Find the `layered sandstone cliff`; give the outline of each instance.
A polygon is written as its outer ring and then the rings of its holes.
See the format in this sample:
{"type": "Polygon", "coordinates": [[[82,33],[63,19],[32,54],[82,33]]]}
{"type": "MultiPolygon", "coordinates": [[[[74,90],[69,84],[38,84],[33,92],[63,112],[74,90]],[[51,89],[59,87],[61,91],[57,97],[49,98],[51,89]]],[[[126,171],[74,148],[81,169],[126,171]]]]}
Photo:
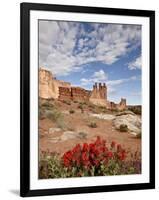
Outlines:
{"type": "Polygon", "coordinates": [[[43,68],[40,68],[39,73],[39,97],[46,99],[50,99],[52,98],[57,99],[59,96],[59,87],[71,88],[71,84],[67,82],[56,80],[55,76],[54,78],[51,72],[43,68]]]}
{"type": "Polygon", "coordinates": [[[126,108],[126,99],[122,98],[119,104],[117,104],[113,102],[108,101],[107,96],[107,87],[105,83],[102,85],[101,83],[93,85],[93,90],[91,91],[86,90],[83,88],[79,87],[71,86],[71,83],[59,80],[58,80],[54,77],[53,77],[52,73],[44,68],[40,68],[39,71],[39,97],[46,99],[50,99],[69,100],[84,101],[88,101],[96,105],[103,106],[104,106],[109,109],[114,110],[112,109],[123,110],[126,108]]]}

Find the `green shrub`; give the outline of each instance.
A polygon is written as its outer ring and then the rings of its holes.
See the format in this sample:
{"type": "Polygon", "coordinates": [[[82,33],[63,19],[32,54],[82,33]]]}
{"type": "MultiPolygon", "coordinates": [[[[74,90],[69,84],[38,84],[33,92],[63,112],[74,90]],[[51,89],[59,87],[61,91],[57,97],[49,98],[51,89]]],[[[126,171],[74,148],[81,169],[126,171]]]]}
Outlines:
{"type": "Polygon", "coordinates": [[[91,122],[87,125],[92,128],[97,128],[97,126],[96,122],[91,122]]]}
{"type": "Polygon", "coordinates": [[[95,108],[95,105],[91,104],[89,104],[88,107],[92,109],[95,108]]]}
{"type": "Polygon", "coordinates": [[[76,112],[72,109],[70,110],[69,111],[70,114],[72,114],[76,112]]]}
{"type": "Polygon", "coordinates": [[[98,107],[100,112],[105,113],[107,112],[107,110],[105,106],[100,106],[98,107]]]}
{"type": "Polygon", "coordinates": [[[67,170],[63,167],[61,162],[59,158],[58,159],[58,155],[54,154],[55,155],[48,155],[50,156],[45,155],[40,158],[39,167],[39,178],[41,179],[58,178],[62,178],[60,177],[64,178],[68,176],[67,174],[67,170]]]}
{"type": "Polygon", "coordinates": [[[78,106],[78,107],[81,111],[81,113],[84,113],[84,108],[83,104],[80,103],[78,106]]]}
{"type": "Polygon", "coordinates": [[[71,101],[67,100],[63,100],[63,104],[64,103],[68,105],[71,105],[71,101]]]}
{"type": "Polygon", "coordinates": [[[75,131],[75,128],[69,126],[67,129],[67,130],[71,131],[75,131]]]}
{"type": "Polygon", "coordinates": [[[142,107],[140,106],[134,106],[130,107],[127,109],[138,115],[141,115],[142,113],[142,107]]]}
{"type": "Polygon", "coordinates": [[[127,132],[128,130],[128,126],[125,124],[121,124],[119,130],[122,132],[127,132]]]}
{"type": "Polygon", "coordinates": [[[61,118],[57,119],[56,124],[57,122],[57,127],[62,129],[63,130],[67,130],[68,129],[67,126],[66,122],[64,120],[62,116],[61,118]]]}
{"type": "Polygon", "coordinates": [[[54,105],[46,101],[46,102],[41,105],[42,109],[51,110],[54,108],[54,105]]]}
{"type": "Polygon", "coordinates": [[[50,110],[46,111],[46,117],[52,121],[54,122],[58,122],[56,121],[64,118],[63,117],[62,113],[57,110],[58,109],[52,109],[54,110],[50,110]]]}
{"type": "Polygon", "coordinates": [[[79,104],[78,107],[79,109],[83,109],[83,105],[81,104],[79,104]]]}
{"type": "Polygon", "coordinates": [[[39,119],[41,120],[45,118],[45,113],[44,109],[39,108],[39,119]]]}
{"type": "Polygon", "coordinates": [[[83,132],[79,132],[78,134],[80,139],[86,139],[87,137],[87,133],[83,132]]]}

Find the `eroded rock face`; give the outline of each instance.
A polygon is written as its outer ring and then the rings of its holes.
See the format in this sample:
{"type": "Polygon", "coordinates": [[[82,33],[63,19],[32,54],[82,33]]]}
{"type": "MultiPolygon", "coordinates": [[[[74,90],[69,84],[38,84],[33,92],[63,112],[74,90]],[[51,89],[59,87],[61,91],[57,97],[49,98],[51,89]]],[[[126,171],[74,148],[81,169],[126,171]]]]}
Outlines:
{"type": "Polygon", "coordinates": [[[50,98],[57,99],[59,96],[59,87],[61,87],[70,88],[71,84],[70,83],[58,80],[56,80],[55,76],[54,78],[51,72],[43,68],[40,68],[39,71],[39,97],[46,99],[52,99],[50,98]]]}
{"type": "Polygon", "coordinates": [[[46,99],[52,99],[67,100],[71,100],[82,101],[87,102],[88,101],[95,105],[102,106],[103,106],[109,109],[114,110],[112,109],[122,110],[126,109],[126,99],[122,98],[119,104],[117,104],[113,102],[109,102],[107,98],[107,87],[105,83],[101,83],[93,85],[93,90],[91,91],[84,89],[84,88],[72,86],[71,83],[60,80],[57,80],[50,71],[44,68],[40,68],[39,71],[39,97],[46,99]]]}
{"type": "Polygon", "coordinates": [[[128,114],[123,114],[125,115],[116,116],[116,117],[113,121],[113,125],[114,125],[116,129],[120,129],[120,125],[123,124],[127,125],[128,128],[131,134],[132,133],[133,135],[137,135],[141,133],[141,117],[140,117],[136,115],[128,114]]]}
{"type": "Polygon", "coordinates": [[[62,100],[71,100],[84,101],[88,101],[89,99],[89,95],[90,91],[88,91],[82,88],[78,87],[68,87],[70,88],[64,87],[59,87],[59,99],[62,100]]]}
{"type": "Polygon", "coordinates": [[[90,95],[89,101],[94,104],[96,105],[107,106],[107,88],[104,82],[103,86],[100,82],[99,84],[99,86],[96,82],[94,86],[93,84],[93,89],[90,95]]]}

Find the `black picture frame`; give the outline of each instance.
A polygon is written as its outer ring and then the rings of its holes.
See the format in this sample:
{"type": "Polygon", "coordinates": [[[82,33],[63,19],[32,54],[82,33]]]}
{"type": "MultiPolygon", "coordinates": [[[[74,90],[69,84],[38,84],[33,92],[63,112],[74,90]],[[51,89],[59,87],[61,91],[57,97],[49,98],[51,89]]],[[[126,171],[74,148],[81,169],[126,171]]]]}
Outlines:
{"type": "Polygon", "coordinates": [[[65,194],[88,193],[104,192],[113,191],[135,190],[146,189],[155,189],[155,11],[143,10],[120,9],[114,8],[88,7],[79,6],[63,5],[59,5],[27,3],[21,3],[20,8],[20,12],[21,14],[20,19],[21,31],[20,29],[21,39],[21,52],[20,57],[21,79],[20,84],[21,102],[20,111],[21,109],[20,118],[21,119],[20,126],[20,133],[21,131],[20,140],[20,195],[23,197],[45,195],[58,195],[65,194]],[[150,142],[149,140],[150,148],[150,179],[149,183],[124,184],[120,185],[110,185],[94,186],[82,187],[50,189],[45,189],[31,190],[30,187],[30,129],[29,131],[30,123],[30,62],[30,43],[30,10],[45,11],[55,11],[66,12],[88,13],[99,14],[114,15],[118,16],[122,15],[125,16],[129,16],[148,17],[150,21],[150,72],[149,76],[150,80],[150,114],[149,118],[150,124],[150,142]]]}

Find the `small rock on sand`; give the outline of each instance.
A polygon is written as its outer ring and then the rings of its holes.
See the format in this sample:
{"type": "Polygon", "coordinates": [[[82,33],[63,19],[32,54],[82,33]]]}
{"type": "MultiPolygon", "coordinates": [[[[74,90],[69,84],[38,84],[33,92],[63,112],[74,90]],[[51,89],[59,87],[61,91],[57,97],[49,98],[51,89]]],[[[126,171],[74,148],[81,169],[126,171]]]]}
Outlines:
{"type": "Polygon", "coordinates": [[[66,131],[61,135],[60,139],[63,141],[65,141],[71,139],[75,139],[77,137],[77,133],[73,131],[66,131]]]}
{"type": "Polygon", "coordinates": [[[61,130],[61,128],[49,128],[49,132],[48,130],[49,134],[51,134],[56,132],[60,132],[61,130]]]}

